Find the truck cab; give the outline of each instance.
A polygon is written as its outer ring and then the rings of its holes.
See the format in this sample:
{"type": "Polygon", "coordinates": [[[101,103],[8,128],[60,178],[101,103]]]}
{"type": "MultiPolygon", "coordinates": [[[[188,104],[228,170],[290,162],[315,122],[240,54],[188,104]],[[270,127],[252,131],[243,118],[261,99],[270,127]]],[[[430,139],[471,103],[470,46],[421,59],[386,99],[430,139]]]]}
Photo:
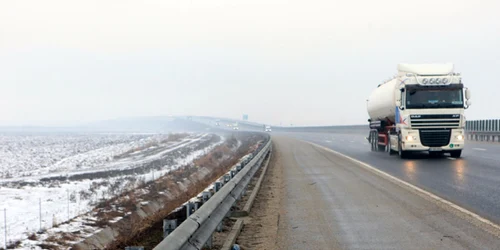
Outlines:
{"type": "Polygon", "coordinates": [[[469,89],[465,88],[460,74],[453,72],[453,64],[416,64],[399,64],[398,69],[398,75],[392,79],[382,84],[373,92],[368,101],[368,109],[370,116],[371,139],[373,149],[386,150],[391,154],[397,152],[402,158],[406,158],[411,152],[420,151],[426,151],[433,155],[448,153],[453,157],[460,158],[465,142],[465,129],[466,119],[463,111],[471,105],[471,94],[469,89]]]}

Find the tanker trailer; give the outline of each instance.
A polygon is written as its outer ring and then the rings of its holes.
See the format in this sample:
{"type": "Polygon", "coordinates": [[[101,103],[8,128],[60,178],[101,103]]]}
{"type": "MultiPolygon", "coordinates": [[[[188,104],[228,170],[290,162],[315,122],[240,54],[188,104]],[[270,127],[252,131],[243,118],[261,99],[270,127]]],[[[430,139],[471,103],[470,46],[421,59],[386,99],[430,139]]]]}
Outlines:
{"type": "Polygon", "coordinates": [[[471,105],[471,91],[463,86],[461,75],[454,72],[454,64],[399,64],[397,68],[398,72],[395,77],[379,85],[370,95],[367,101],[367,109],[369,116],[370,133],[368,138],[372,151],[385,151],[392,155],[397,152],[401,158],[407,158],[412,152],[425,151],[432,155],[437,155],[449,153],[451,157],[459,158],[465,143],[465,129],[466,120],[463,112],[471,105]]]}

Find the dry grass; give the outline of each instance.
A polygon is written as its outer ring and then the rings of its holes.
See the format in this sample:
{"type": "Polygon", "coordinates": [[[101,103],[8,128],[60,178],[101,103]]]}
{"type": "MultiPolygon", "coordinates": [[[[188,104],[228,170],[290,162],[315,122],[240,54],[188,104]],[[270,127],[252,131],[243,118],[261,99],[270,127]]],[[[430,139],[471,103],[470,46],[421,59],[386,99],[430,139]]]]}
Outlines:
{"type": "Polygon", "coordinates": [[[29,235],[28,238],[29,240],[33,240],[34,241],[38,239],[38,235],[37,237],[36,233],[33,233],[29,235]]]}
{"type": "Polygon", "coordinates": [[[139,147],[133,148],[121,154],[113,156],[114,159],[118,159],[126,157],[134,153],[139,152],[148,148],[153,147],[159,146],[159,144],[162,144],[170,142],[179,141],[190,135],[186,133],[171,133],[173,134],[169,134],[167,138],[159,142],[149,142],[139,147]]]}
{"type": "Polygon", "coordinates": [[[262,140],[259,136],[246,141],[245,140],[235,154],[231,149],[235,147],[238,142],[235,138],[231,138],[222,145],[215,147],[210,153],[195,160],[194,163],[195,167],[185,167],[172,172],[167,176],[156,181],[152,185],[148,187],[151,192],[145,196],[140,197],[144,200],[152,200],[161,201],[165,206],[162,210],[144,220],[138,224],[142,225],[135,228],[131,231],[120,233],[121,237],[117,239],[108,249],[119,249],[129,245],[142,245],[147,248],[151,248],[158,244],[162,237],[157,232],[163,220],[175,209],[191,198],[195,196],[205,189],[209,184],[215,181],[237,163],[241,157],[253,151],[259,146],[262,140]],[[186,191],[182,191],[176,180],[181,180],[187,178],[192,182],[186,191]],[[164,196],[160,196],[157,192],[163,190],[168,190],[176,198],[168,199],[164,196]],[[208,175],[202,178],[198,178],[199,168],[205,168],[210,170],[208,175]]]}
{"type": "Polygon", "coordinates": [[[172,141],[178,141],[185,138],[186,137],[190,135],[186,133],[171,133],[166,140],[161,141],[161,143],[164,143],[172,141]]]}
{"type": "Polygon", "coordinates": [[[50,236],[44,241],[45,247],[41,247],[44,249],[60,249],[60,246],[69,246],[68,242],[77,240],[79,238],[71,233],[63,232],[60,235],[56,236],[57,235],[52,235],[50,236]],[[50,243],[54,243],[55,244],[50,244],[50,243]]]}
{"type": "Polygon", "coordinates": [[[58,250],[60,249],[57,245],[42,243],[44,244],[39,244],[37,245],[43,249],[52,250],[58,250]]]}
{"type": "Polygon", "coordinates": [[[21,245],[21,241],[17,240],[17,241],[10,243],[7,245],[7,249],[13,249],[17,248],[21,245]]]}

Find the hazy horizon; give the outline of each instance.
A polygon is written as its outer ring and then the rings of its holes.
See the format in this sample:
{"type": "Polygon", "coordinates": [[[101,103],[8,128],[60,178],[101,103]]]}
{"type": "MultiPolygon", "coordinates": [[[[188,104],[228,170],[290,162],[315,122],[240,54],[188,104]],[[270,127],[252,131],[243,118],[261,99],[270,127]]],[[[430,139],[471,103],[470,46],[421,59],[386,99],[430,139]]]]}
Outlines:
{"type": "Polygon", "coordinates": [[[467,120],[500,118],[500,113],[491,105],[500,91],[500,85],[495,74],[500,66],[500,19],[496,18],[500,3],[493,1],[420,1],[416,4],[392,0],[344,2],[328,1],[258,1],[245,2],[223,1],[86,1],[53,1],[3,1],[0,7],[0,126],[26,125],[35,126],[65,126],[125,117],[178,115],[211,116],[239,119],[246,113],[251,121],[280,125],[335,125],[364,124],[368,117],[365,107],[368,95],[379,83],[396,74],[397,63],[453,62],[457,72],[462,72],[465,85],[472,90],[472,107],[466,111],[467,120]]]}

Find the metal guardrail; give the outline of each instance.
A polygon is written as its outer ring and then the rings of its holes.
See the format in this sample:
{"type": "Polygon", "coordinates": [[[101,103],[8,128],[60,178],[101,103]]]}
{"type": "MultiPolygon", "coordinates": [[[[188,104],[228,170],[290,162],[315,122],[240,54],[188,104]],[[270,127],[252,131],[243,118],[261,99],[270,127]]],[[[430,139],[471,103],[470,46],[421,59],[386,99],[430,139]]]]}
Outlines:
{"type": "Polygon", "coordinates": [[[202,248],[211,237],[216,228],[229,213],[231,208],[240,197],[247,187],[251,179],[262,163],[269,151],[271,145],[271,141],[269,138],[268,141],[246,166],[227,183],[193,214],[190,216],[178,227],[153,249],[158,250],[163,249],[168,250],[189,249],[198,250],[202,248]]]}
{"type": "Polygon", "coordinates": [[[490,141],[494,142],[495,141],[500,142],[500,119],[488,119],[486,120],[474,120],[466,121],[466,129],[467,139],[471,140],[480,141],[490,141]]]}
{"type": "Polygon", "coordinates": [[[471,132],[497,132],[497,134],[500,134],[500,119],[488,119],[486,120],[474,120],[466,121],[466,129],[471,132]]]}
{"type": "Polygon", "coordinates": [[[468,140],[483,141],[500,142],[500,132],[486,132],[468,131],[466,134],[468,140]]]}
{"type": "MultiPolygon", "coordinates": [[[[468,140],[500,142],[500,119],[485,119],[481,120],[472,120],[466,121],[466,125],[465,128],[468,140]]],[[[344,126],[335,125],[333,126],[301,126],[291,127],[273,126],[272,128],[273,132],[308,132],[331,133],[364,133],[368,134],[369,129],[367,125],[352,125],[344,126]]],[[[241,124],[245,124],[249,128],[256,130],[263,130],[263,124],[220,118],[221,121],[239,122],[241,124]]],[[[210,117],[202,117],[206,119],[210,119],[210,117]]]]}

